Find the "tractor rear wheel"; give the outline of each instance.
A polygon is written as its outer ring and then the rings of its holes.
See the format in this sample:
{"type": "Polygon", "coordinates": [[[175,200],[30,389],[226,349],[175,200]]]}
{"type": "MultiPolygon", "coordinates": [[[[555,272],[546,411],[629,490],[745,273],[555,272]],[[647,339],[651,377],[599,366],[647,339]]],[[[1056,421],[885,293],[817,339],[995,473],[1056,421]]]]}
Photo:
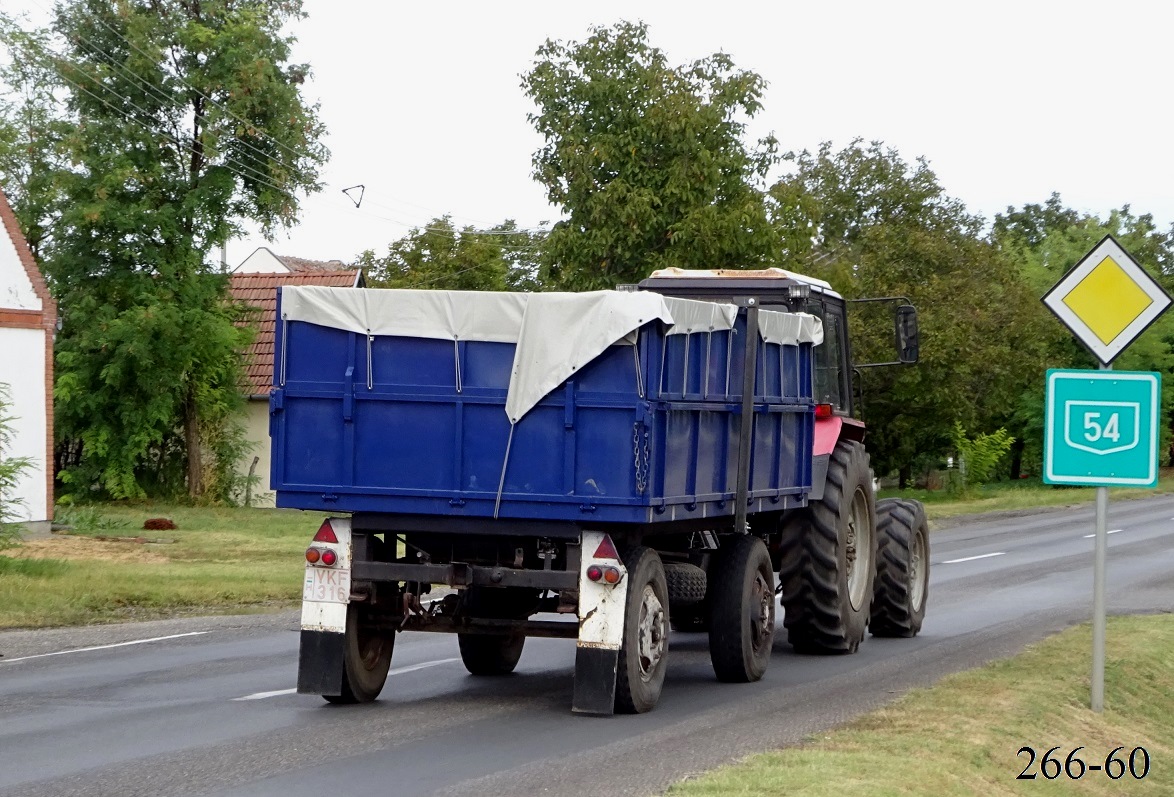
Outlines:
{"type": "Polygon", "coordinates": [[[876,575],[872,603],[870,630],[875,637],[914,637],[920,630],[923,622],[928,594],[929,562],[928,528],[923,506],[916,500],[884,499],[877,502],[877,533],[879,540],[876,575]]]}
{"type": "Polygon", "coordinates": [[[786,516],[782,522],[780,580],[788,639],[797,652],[819,654],[854,653],[863,639],[869,618],[876,567],[876,516],[868,454],[859,442],[841,440],[831,454],[823,498],[806,509],[786,516]]]}

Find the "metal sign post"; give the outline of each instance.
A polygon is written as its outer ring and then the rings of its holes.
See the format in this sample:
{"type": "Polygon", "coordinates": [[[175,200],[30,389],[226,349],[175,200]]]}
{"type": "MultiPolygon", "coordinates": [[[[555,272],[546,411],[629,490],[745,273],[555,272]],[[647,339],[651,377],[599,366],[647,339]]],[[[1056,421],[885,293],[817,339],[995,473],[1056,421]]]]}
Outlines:
{"type": "Polygon", "coordinates": [[[1097,713],[1104,710],[1108,486],[1151,486],[1157,483],[1158,431],[1160,412],[1160,374],[1152,373],[1112,372],[1111,362],[1172,304],[1171,296],[1110,236],[1106,236],[1043,297],[1043,302],[1101,363],[1099,371],[1050,370],[1047,375],[1044,481],[1051,484],[1078,484],[1096,486],[1096,509],[1093,602],[1093,645],[1090,708],[1097,713]]]}

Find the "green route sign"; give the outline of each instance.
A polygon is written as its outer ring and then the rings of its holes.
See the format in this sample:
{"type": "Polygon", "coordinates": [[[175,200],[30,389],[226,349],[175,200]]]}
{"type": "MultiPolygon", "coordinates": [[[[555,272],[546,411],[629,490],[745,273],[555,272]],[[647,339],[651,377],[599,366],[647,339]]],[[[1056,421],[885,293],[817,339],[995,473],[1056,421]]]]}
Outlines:
{"type": "Polygon", "coordinates": [[[1044,465],[1044,482],[1051,484],[1151,487],[1157,485],[1160,408],[1160,374],[1147,372],[1102,371],[1053,369],[1047,372],[1044,465]]]}

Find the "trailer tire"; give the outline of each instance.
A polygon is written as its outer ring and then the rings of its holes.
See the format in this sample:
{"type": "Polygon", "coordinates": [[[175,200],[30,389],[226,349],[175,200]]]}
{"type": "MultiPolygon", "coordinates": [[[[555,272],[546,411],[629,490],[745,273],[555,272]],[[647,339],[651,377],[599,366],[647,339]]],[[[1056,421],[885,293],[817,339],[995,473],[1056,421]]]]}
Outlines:
{"type": "Polygon", "coordinates": [[[617,713],[644,713],[654,708],[660,697],[667,668],[669,613],[668,593],[664,567],[658,554],[649,547],[634,547],[624,555],[628,579],[623,638],[618,661],[614,707],[617,713]]]}
{"type": "Polygon", "coordinates": [[[748,535],[740,535],[718,549],[711,571],[712,575],[709,644],[712,665],[719,682],[744,683],[758,681],[766,671],[772,650],[775,621],[775,596],[773,568],[768,550],[761,539],[748,535]]]}
{"type": "Polygon", "coordinates": [[[781,560],[779,576],[787,637],[797,653],[838,654],[856,652],[868,626],[876,567],[876,516],[868,454],[858,441],[839,441],[830,458],[823,498],[806,509],[786,515],[781,524],[781,560]]]}
{"type": "Polygon", "coordinates": [[[463,664],[470,674],[476,676],[498,676],[510,674],[514,671],[522,653],[526,637],[521,634],[500,635],[496,634],[470,634],[458,633],[458,644],[463,664]]]}
{"type": "MultiPolygon", "coordinates": [[[[510,674],[514,671],[524,648],[525,635],[521,633],[491,634],[458,633],[458,644],[463,664],[470,674],[476,676],[498,676],[510,674]]],[[[465,597],[465,611],[472,617],[499,619],[524,619],[528,611],[529,594],[516,589],[481,587],[468,587],[465,597]]]]}
{"type": "Polygon", "coordinates": [[[877,502],[877,530],[878,542],[877,565],[871,612],[870,631],[874,636],[911,638],[922,628],[928,594],[929,562],[928,527],[923,506],[916,500],[884,499],[877,502]]]}
{"type": "Polygon", "coordinates": [[[344,662],[341,694],[335,695],[323,695],[325,700],[334,704],[352,704],[372,702],[377,698],[385,683],[394,649],[395,631],[385,632],[370,627],[368,623],[369,609],[361,604],[348,605],[344,647],[344,662]]]}

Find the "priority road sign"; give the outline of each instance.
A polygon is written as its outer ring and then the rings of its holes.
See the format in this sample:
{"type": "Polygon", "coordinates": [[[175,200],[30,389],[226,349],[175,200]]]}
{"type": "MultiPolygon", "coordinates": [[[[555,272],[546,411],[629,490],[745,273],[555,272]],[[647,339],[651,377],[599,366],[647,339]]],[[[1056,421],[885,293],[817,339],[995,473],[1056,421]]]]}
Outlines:
{"type": "Polygon", "coordinates": [[[1157,484],[1158,447],[1160,414],[1160,373],[1052,369],[1047,372],[1044,481],[1050,484],[1151,487],[1157,484]]]}
{"type": "Polygon", "coordinates": [[[1172,303],[1171,296],[1110,236],[1106,236],[1043,297],[1044,303],[1102,363],[1109,364],[1172,303]]]}

